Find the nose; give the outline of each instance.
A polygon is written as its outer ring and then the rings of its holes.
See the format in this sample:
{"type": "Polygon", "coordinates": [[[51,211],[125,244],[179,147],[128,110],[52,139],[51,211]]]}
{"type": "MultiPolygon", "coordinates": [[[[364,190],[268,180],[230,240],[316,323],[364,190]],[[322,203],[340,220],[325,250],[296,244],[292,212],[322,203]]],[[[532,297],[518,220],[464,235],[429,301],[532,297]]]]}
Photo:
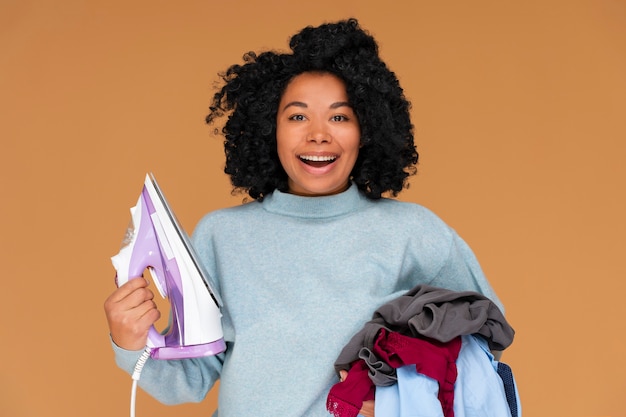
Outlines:
{"type": "Polygon", "coordinates": [[[311,128],[307,135],[307,141],[311,142],[320,143],[326,143],[331,142],[331,135],[324,125],[320,123],[315,123],[311,125],[311,128]]]}

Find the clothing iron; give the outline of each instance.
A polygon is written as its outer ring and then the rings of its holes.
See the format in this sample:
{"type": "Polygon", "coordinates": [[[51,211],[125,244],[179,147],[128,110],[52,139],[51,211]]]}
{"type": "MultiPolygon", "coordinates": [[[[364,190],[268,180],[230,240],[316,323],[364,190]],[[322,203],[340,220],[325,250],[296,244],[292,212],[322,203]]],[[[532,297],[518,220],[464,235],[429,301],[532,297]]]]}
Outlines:
{"type": "Polygon", "coordinates": [[[221,320],[221,300],[212,287],[210,278],[201,265],[187,235],[178,222],[152,174],[146,174],[144,186],[136,206],[131,209],[131,221],[119,253],[111,258],[113,265],[117,272],[116,283],[119,287],[131,279],[142,276],[146,269],[150,272],[156,287],[161,296],[168,299],[171,307],[169,325],[163,333],[159,333],[153,325],[149,332],[147,346],[150,350],[150,356],[155,359],[181,359],[215,355],[225,350],[221,320]]]}

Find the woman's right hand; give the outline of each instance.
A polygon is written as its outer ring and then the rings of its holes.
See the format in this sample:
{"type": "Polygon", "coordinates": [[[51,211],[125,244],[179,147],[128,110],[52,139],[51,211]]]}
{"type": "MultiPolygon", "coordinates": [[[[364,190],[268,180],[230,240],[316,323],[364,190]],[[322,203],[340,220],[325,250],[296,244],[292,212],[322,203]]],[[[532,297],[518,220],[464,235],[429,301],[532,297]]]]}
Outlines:
{"type": "Polygon", "coordinates": [[[148,288],[149,281],[142,277],[130,279],[130,280],[115,290],[105,301],[104,307],[112,340],[118,347],[128,350],[140,350],[145,348],[149,329],[160,317],[160,313],[153,299],[155,294],[148,288]]]}

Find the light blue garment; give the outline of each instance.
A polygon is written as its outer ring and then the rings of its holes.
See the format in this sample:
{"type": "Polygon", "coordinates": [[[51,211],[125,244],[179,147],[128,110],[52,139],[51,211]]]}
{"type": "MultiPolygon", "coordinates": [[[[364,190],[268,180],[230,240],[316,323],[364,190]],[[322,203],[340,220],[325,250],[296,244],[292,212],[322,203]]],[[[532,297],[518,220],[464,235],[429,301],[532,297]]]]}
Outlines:
{"type": "MultiPolygon", "coordinates": [[[[488,349],[487,343],[481,337],[463,336],[461,349],[456,363],[458,374],[454,391],[454,411],[455,417],[510,417],[511,415],[506,399],[502,381],[497,373],[497,363],[488,349]]],[[[437,381],[422,374],[417,373],[414,366],[408,365],[397,369],[398,384],[386,387],[376,387],[375,412],[376,417],[443,417],[441,405],[437,398],[438,392],[438,385],[437,381]]]]}
{"type": "MultiPolygon", "coordinates": [[[[357,331],[370,319],[374,310],[419,284],[428,284],[455,290],[470,290],[482,293],[500,304],[470,249],[456,233],[431,212],[418,205],[389,199],[369,200],[354,185],[341,194],[324,197],[304,197],[278,192],[268,195],[262,203],[254,202],[210,213],[198,224],[193,237],[195,247],[225,304],[223,322],[227,351],[217,357],[177,361],[147,361],[139,386],[164,403],[177,403],[202,400],[216,381],[220,380],[219,404],[221,417],[262,416],[300,417],[329,417],[325,404],[329,389],[337,380],[333,365],[340,351],[357,331]]],[[[130,373],[140,353],[114,347],[118,365],[130,373]]]]}
{"type": "Polygon", "coordinates": [[[437,397],[438,393],[438,384],[436,380],[418,373],[414,365],[407,365],[397,369],[397,383],[390,386],[380,386],[376,388],[375,399],[375,417],[443,417],[443,413],[441,405],[437,397]]]}

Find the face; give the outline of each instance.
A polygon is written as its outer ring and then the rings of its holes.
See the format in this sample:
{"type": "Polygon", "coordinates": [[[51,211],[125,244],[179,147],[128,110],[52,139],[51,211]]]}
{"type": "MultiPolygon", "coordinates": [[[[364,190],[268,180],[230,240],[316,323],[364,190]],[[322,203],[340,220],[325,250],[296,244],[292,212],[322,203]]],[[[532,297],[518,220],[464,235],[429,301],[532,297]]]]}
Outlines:
{"type": "Polygon", "coordinates": [[[326,73],[303,73],[293,78],[287,86],[280,102],[277,115],[277,150],[280,161],[288,176],[289,193],[306,196],[320,196],[337,194],[348,188],[350,174],[357,159],[360,143],[360,127],[356,116],[348,101],[347,93],[343,81],[334,75],[326,73]]]}

